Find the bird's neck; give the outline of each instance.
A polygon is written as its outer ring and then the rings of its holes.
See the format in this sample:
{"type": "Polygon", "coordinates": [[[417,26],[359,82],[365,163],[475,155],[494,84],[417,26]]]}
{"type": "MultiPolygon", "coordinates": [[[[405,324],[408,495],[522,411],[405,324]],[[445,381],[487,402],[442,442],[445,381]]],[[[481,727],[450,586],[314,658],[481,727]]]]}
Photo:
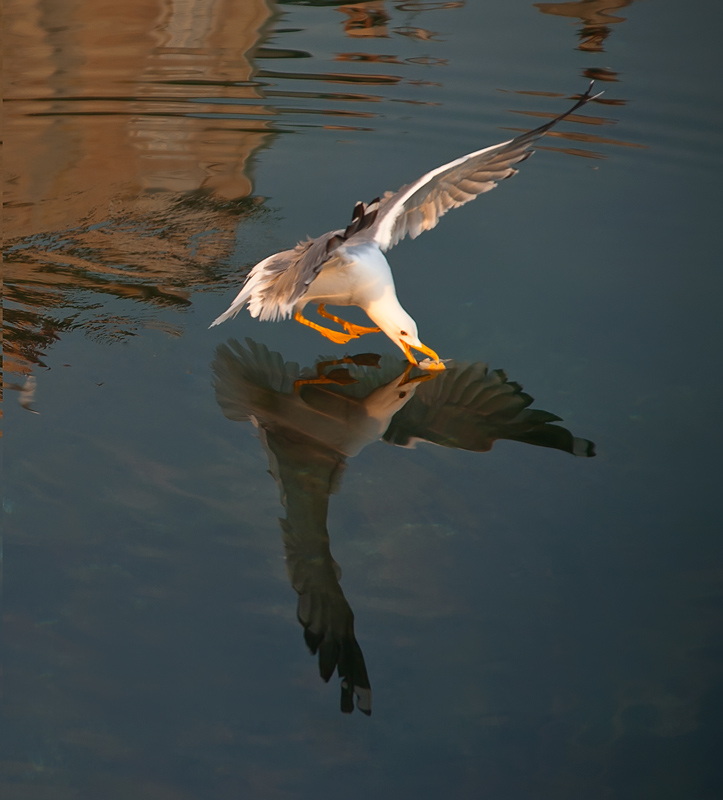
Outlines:
{"type": "Polygon", "coordinates": [[[408,334],[416,335],[416,324],[409,314],[404,310],[398,300],[393,285],[386,288],[382,295],[370,303],[365,310],[370,319],[390,338],[396,342],[403,330],[408,334]]]}

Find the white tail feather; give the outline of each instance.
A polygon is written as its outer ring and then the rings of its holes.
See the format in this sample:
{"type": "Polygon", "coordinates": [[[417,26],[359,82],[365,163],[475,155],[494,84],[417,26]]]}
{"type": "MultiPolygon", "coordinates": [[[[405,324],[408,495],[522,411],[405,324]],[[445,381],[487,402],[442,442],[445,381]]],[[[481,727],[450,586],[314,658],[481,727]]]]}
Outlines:
{"type": "Polygon", "coordinates": [[[269,263],[283,254],[275,254],[260,262],[252,269],[240,291],[228,309],[211,323],[210,327],[216,326],[236,316],[248,301],[250,315],[255,318],[274,321],[278,319],[282,319],[290,315],[293,306],[285,305],[281,307],[270,302],[260,294],[279,276],[278,272],[270,271],[266,269],[269,263]]]}
{"type": "Polygon", "coordinates": [[[231,318],[235,317],[242,309],[245,303],[247,302],[249,294],[244,287],[229,308],[222,314],[213,321],[209,327],[213,327],[218,325],[231,318]]]}

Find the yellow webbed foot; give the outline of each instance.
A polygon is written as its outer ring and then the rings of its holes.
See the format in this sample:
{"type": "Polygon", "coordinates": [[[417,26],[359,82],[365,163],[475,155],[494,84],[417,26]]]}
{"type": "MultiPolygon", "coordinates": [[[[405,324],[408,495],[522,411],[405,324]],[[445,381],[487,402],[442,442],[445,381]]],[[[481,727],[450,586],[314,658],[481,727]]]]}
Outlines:
{"type": "Polygon", "coordinates": [[[337,344],[345,344],[357,337],[346,333],[334,331],[330,329],[326,329],[321,326],[318,329],[320,333],[333,342],[337,344]]]}
{"type": "Polygon", "coordinates": [[[339,344],[345,344],[358,336],[356,336],[332,330],[317,324],[307,319],[298,311],[294,314],[294,320],[315,330],[333,342],[339,344]]]}
{"type": "Polygon", "coordinates": [[[379,332],[382,330],[378,327],[365,327],[344,321],[343,326],[345,330],[356,337],[358,337],[366,334],[379,332]]]}

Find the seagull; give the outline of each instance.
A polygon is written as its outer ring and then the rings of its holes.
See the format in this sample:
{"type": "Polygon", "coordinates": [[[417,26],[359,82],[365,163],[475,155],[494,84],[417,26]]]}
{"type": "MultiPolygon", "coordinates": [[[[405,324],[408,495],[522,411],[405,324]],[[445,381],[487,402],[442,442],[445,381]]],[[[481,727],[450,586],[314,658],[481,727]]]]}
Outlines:
{"type": "Polygon", "coordinates": [[[236,316],[247,303],[251,317],[272,321],[293,317],[296,321],[317,331],[334,343],[343,344],[368,333],[383,332],[400,348],[409,362],[427,369],[446,369],[438,354],[420,341],[416,322],[398,301],[391,269],[384,253],[408,235],[413,239],[436,226],[440,218],[449,210],[463,205],[497,186],[497,182],[518,173],[512,166],[527,159],[532,153],[531,145],[551,128],[602,93],[592,95],[593,82],[569,110],[545,124],[512,139],[471,153],[431,170],[415,181],[368,203],[357,202],[348,226],[299,243],[294,248],[271,255],[254,266],[230,307],[212,323],[212,327],[236,316]],[[365,327],[348,322],[326,310],[326,304],[337,306],[359,306],[377,327],[365,327]],[[341,326],[344,332],[325,327],[306,318],[302,313],[308,303],[316,304],[319,315],[341,326]],[[413,350],[429,357],[418,362],[413,350]]]}

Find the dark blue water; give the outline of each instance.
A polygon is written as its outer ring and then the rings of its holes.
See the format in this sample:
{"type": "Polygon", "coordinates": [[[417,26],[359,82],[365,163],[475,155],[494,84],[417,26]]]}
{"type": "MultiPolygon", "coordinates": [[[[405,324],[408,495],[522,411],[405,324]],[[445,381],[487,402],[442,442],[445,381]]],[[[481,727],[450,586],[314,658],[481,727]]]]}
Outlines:
{"type": "Polygon", "coordinates": [[[719,193],[721,111],[714,4],[584,3],[171,3],[160,7],[46,6],[17,0],[9,5],[8,158],[5,285],[5,616],[6,716],[2,792],[11,798],[308,798],[340,793],[349,798],[638,798],[714,800],[722,796],[721,750],[723,591],[719,504],[721,435],[719,193]],[[419,382],[382,334],[338,347],[294,322],[261,323],[245,314],[210,331],[207,326],[230,303],[247,269],[270,253],[347,223],[356,200],[368,200],[464,153],[501,141],[564,111],[594,76],[605,95],[547,137],[514,179],[444,218],[436,229],[389,252],[401,301],[418,322],[422,340],[454,363],[442,376],[419,382]]]}

